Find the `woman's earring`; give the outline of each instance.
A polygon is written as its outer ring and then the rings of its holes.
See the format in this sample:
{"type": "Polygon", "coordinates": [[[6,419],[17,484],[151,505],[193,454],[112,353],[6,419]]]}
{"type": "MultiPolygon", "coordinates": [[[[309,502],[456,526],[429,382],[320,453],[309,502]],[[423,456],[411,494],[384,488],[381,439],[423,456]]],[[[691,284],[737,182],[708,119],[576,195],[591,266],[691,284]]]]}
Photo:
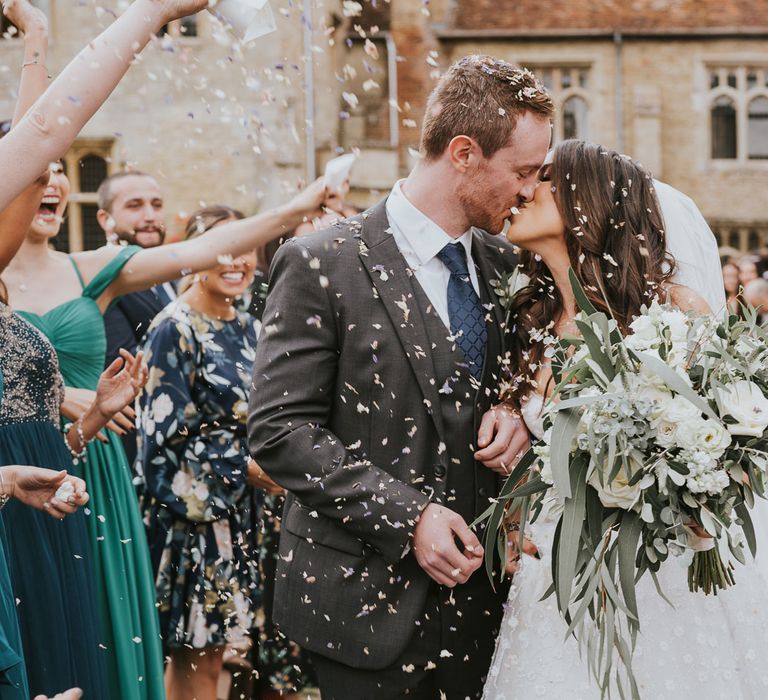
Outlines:
{"type": "Polygon", "coordinates": [[[551,192],[554,193],[557,191],[557,187],[553,185],[551,187],[551,192]]]}

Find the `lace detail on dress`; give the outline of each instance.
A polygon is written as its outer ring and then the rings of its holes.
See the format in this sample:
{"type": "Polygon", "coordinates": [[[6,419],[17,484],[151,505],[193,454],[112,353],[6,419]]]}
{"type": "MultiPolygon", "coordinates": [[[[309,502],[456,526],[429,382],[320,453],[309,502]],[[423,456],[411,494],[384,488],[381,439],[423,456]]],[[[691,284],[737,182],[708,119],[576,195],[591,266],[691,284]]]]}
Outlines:
{"type": "Polygon", "coordinates": [[[0,369],[3,379],[3,392],[0,398],[0,425],[31,421],[48,420],[59,428],[60,406],[64,397],[64,388],[55,351],[46,338],[31,325],[12,312],[8,307],[0,302],[0,369]]]}

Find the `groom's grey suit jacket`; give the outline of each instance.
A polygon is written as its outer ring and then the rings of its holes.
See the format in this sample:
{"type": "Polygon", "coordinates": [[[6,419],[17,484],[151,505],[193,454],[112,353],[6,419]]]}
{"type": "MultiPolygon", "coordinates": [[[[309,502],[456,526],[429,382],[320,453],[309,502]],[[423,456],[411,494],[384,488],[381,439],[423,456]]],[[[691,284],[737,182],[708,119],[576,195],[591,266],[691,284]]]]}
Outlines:
{"type": "Polygon", "coordinates": [[[419,512],[431,501],[446,502],[446,485],[458,484],[468,519],[485,509],[498,489],[498,477],[470,457],[481,415],[497,400],[504,314],[488,282],[517,263],[507,240],[474,230],[473,253],[487,314],[488,351],[480,387],[473,387],[467,423],[454,423],[459,401],[436,378],[437,350],[449,358],[459,350],[449,347],[448,334],[395,244],[383,202],[367,212],[317,233],[287,242],[275,257],[254,368],[248,425],[250,451],[264,470],[289,492],[283,516],[274,610],[275,620],[289,637],[315,652],[359,668],[377,669],[390,665],[405,648],[424,605],[430,580],[407,549],[419,512]],[[461,437],[468,460],[451,454],[456,424],[469,427],[461,437]]]}

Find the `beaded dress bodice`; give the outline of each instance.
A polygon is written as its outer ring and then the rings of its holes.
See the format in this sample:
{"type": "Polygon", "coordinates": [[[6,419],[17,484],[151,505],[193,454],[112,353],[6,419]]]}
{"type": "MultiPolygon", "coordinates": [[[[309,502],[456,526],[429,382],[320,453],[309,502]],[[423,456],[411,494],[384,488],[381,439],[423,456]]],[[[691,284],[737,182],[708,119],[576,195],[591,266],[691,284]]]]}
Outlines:
{"type": "Polygon", "coordinates": [[[0,410],[0,426],[29,421],[49,421],[59,428],[60,406],[64,396],[64,388],[55,351],[49,342],[38,330],[11,311],[9,307],[0,302],[0,410]]]}

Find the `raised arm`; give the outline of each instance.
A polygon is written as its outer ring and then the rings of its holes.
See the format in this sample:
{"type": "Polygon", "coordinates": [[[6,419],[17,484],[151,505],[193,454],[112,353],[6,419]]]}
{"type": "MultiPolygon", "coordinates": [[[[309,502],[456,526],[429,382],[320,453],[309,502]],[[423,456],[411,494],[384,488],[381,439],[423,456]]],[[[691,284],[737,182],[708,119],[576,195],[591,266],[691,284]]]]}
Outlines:
{"type": "Polygon", "coordinates": [[[0,210],[4,208],[39,176],[48,163],[57,159],[66,151],[82,128],[111,93],[127,70],[134,57],[163,25],[176,18],[197,12],[207,6],[207,0],[135,0],[119,18],[75,57],[16,127],[0,143],[0,210]]]}
{"type": "MultiPolygon", "coordinates": [[[[218,264],[221,256],[237,256],[254,249],[292,230],[303,221],[317,214],[326,196],[324,180],[320,178],[296,196],[286,205],[252,217],[217,227],[214,235],[203,236],[187,241],[141,250],[128,262],[102,298],[101,303],[108,303],[113,298],[127,293],[149,288],[160,283],[176,279],[184,275],[211,268],[218,264]]],[[[89,254],[82,254],[80,259],[86,260],[89,254]]]]}
{"type": "MultiPolygon", "coordinates": [[[[38,98],[44,93],[48,83],[47,70],[48,26],[45,14],[25,0],[7,0],[3,9],[4,15],[17,26],[24,36],[24,52],[18,98],[13,119],[14,126],[19,122],[38,98]]],[[[5,268],[20,246],[29,226],[37,212],[48,181],[49,174],[47,169],[6,208],[0,211],[0,273],[5,268]]]]}

